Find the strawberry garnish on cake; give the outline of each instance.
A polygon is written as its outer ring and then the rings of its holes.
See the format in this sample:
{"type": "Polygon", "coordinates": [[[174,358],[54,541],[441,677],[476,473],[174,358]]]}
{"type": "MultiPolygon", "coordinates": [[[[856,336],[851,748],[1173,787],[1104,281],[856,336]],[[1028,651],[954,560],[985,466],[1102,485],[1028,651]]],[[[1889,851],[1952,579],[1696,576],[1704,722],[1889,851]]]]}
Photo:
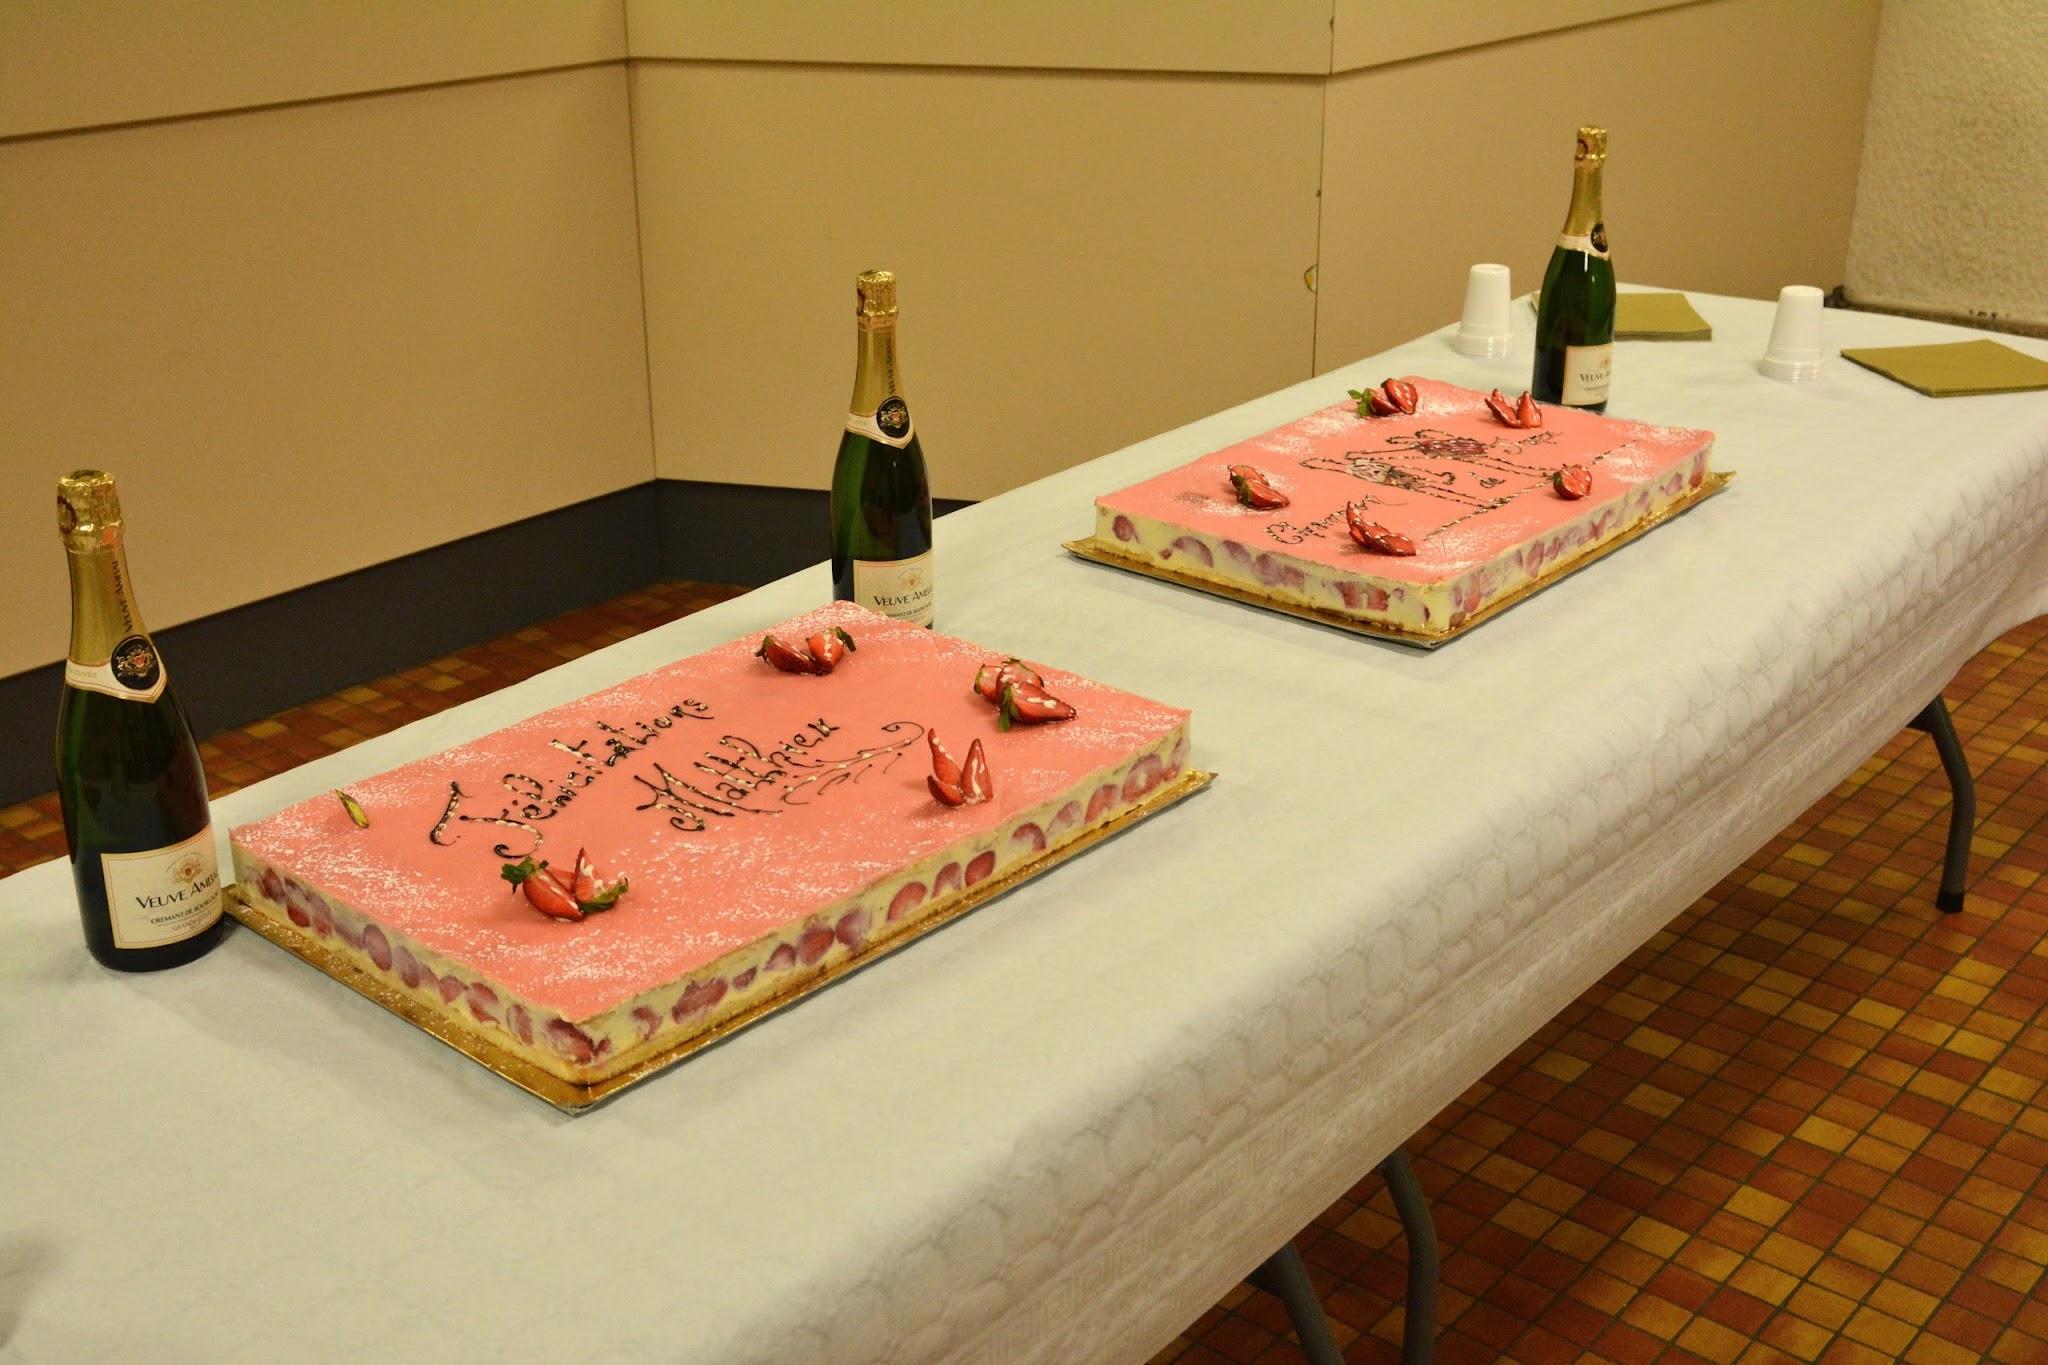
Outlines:
{"type": "Polygon", "coordinates": [[[1042,676],[1019,659],[1010,658],[983,664],[977,671],[973,686],[978,695],[998,706],[998,728],[1006,733],[1015,724],[1036,724],[1073,718],[1077,713],[1071,705],[1053,696],[1046,688],[1042,676]]]}
{"type": "Polygon", "coordinates": [[[1587,466],[1571,463],[1560,468],[1552,474],[1552,485],[1558,496],[1567,500],[1579,500],[1589,495],[1593,487],[1593,474],[1587,466]]]}
{"type": "Polygon", "coordinates": [[[1078,714],[1072,705],[1052,695],[1041,684],[1015,677],[1004,686],[999,705],[998,728],[1006,733],[1016,724],[1034,725],[1073,718],[1078,714]]]}
{"type": "Polygon", "coordinates": [[[592,898],[597,894],[597,877],[586,850],[579,849],[570,888],[573,895],[579,903],[592,898]]]}
{"type": "Polygon", "coordinates": [[[788,673],[817,675],[828,672],[829,668],[804,649],[795,648],[779,640],[771,634],[766,634],[755,654],[778,670],[788,673]]]}
{"type": "Polygon", "coordinates": [[[1417,411],[1419,395],[1415,385],[1408,381],[1388,377],[1378,389],[1346,391],[1356,402],[1360,416],[1382,417],[1396,415],[1412,415],[1417,411]]]}
{"type": "Polygon", "coordinates": [[[961,767],[940,740],[935,729],[927,729],[927,737],[932,759],[933,771],[928,778],[928,785],[935,799],[950,807],[957,807],[965,803],[961,767]]]}
{"type": "Polygon", "coordinates": [[[935,730],[928,730],[927,735],[933,763],[933,772],[928,778],[928,786],[936,800],[949,807],[983,803],[993,796],[993,785],[983,748],[978,738],[971,743],[964,764],[956,761],[938,738],[935,730]]]}
{"type": "Polygon", "coordinates": [[[755,654],[782,672],[812,675],[829,674],[845,655],[856,648],[854,638],[843,628],[835,627],[809,636],[800,648],[778,639],[771,634],[765,635],[755,654]]]}
{"type": "Polygon", "coordinates": [[[967,803],[975,804],[987,801],[993,797],[993,782],[981,741],[977,738],[971,743],[962,772],[962,790],[967,803]]]}
{"type": "Polygon", "coordinates": [[[853,638],[842,628],[836,626],[807,638],[806,645],[811,656],[828,672],[856,647],[853,638]]]}
{"type": "Polygon", "coordinates": [[[530,856],[518,863],[505,863],[501,869],[501,876],[524,893],[529,904],[547,917],[574,921],[610,908],[627,892],[629,880],[622,878],[608,886],[600,883],[585,850],[579,850],[573,872],[566,877],[543,860],[538,863],[530,856]]]}
{"type": "Polygon", "coordinates": [[[1020,659],[1012,657],[985,663],[977,671],[974,681],[974,690],[987,701],[999,706],[1004,688],[1012,681],[1024,681],[1039,687],[1043,686],[1043,678],[1020,659]]]}
{"type": "Polygon", "coordinates": [[[1228,465],[1227,472],[1238,500],[1242,505],[1258,510],[1274,510],[1289,505],[1290,499],[1273,488],[1267,475],[1256,467],[1242,464],[1228,465]]]}
{"type": "Polygon", "coordinates": [[[1369,520],[1367,503],[1355,501],[1347,504],[1345,510],[1348,529],[1353,540],[1368,551],[1394,556],[1413,556],[1416,552],[1415,544],[1410,537],[1369,520]]]}
{"type": "Polygon", "coordinates": [[[1531,394],[1525,390],[1519,400],[1509,401],[1497,387],[1484,400],[1487,407],[1494,417],[1504,425],[1520,429],[1536,429],[1542,426],[1541,414],[1531,394]]]}

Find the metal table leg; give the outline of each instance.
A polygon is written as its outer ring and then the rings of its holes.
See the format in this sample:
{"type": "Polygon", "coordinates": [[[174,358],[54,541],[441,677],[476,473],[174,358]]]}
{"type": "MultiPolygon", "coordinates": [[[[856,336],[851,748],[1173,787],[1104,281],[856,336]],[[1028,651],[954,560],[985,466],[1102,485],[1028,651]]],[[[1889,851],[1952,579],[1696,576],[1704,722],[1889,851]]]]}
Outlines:
{"type": "Polygon", "coordinates": [[[1408,1246],[1407,1292],[1404,1318],[1403,1365],[1427,1365],[1432,1360],[1437,1308],[1438,1274],[1438,1249],[1432,1216],[1404,1149],[1396,1148],[1380,1166],[1402,1222],[1408,1246]]]}
{"type": "Polygon", "coordinates": [[[1299,1252],[1291,1240],[1247,1277],[1253,1285],[1280,1298],[1287,1310],[1298,1340],[1310,1365],[1342,1365],[1342,1358],[1329,1331],[1328,1324],[1299,1252]]]}
{"type": "MultiPolygon", "coordinates": [[[[1397,1148],[1380,1166],[1401,1219],[1408,1246],[1407,1296],[1404,1316],[1403,1365],[1428,1365],[1432,1360],[1438,1284],[1438,1250],[1432,1217],[1404,1150],[1397,1148]]],[[[1282,1299],[1309,1365],[1341,1365],[1342,1358],[1330,1334],[1326,1318],[1294,1242],[1289,1242],[1247,1277],[1253,1285],[1282,1299]]]]}
{"type": "Polygon", "coordinates": [[[1932,736],[1952,790],[1952,804],[1942,878],[1935,902],[1941,911],[1953,913],[1963,908],[1970,847],[1975,823],[1974,781],[1943,698],[1938,695],[1908,725],[1932,736]]]}

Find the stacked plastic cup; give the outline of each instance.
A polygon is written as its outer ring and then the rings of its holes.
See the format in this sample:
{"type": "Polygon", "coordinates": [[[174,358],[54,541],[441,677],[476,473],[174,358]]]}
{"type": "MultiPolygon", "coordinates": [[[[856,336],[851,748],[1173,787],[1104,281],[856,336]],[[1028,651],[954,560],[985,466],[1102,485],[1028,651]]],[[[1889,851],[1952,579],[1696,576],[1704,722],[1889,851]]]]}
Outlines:
{"type": "Polygon", "coordinates": [[[1823,293],[1818,287],[1794,284],[1781,289],[1770,340],[1758,366],[1761,373],[1776,380],[1801,381],[1816,377],[1823,358],[1821,339],[1823,293]]]}
{"type": "Polygon", "coordinates": [[[1510,347],[1510,275],[1507,265],[1485,263],[1473,265],[1469,272],[1462,318],[1452,344],[1457,351],[1468,355],[1489,357],[1506,355],[1510,347]]]}

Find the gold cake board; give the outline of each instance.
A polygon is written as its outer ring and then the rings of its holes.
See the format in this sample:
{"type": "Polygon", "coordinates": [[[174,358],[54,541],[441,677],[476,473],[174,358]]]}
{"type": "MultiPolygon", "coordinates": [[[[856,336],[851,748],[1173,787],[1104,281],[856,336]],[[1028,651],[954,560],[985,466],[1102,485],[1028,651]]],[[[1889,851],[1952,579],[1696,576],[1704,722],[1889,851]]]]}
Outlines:
{"type": "Polygon", "coordinates": [[[314,938],[247,906],[238,885],[228,887],[227,910],[243,925],[533,1095],[571,1115],[582,1112],[856,972],[1210,785],[1216,774],[1190,768],[1117,817],[969,889],[945,909],[831,967],[799,987],[756,1004],[730,1018],[618,1074],[590,1084],[578,1084],[553,1075],[478,1034],[472,1033],[422,1004],[410,992],[361,967],[314,938]]]}
{"type": "Polygon", "coordinates": [[[1277,601],[1252,590],[1194,575],[1130,556],[1094,536],[1062,543],[1064,548],[1078,557],[1352,633],[1431,650],[1452,640],[1627,545],[1653,529],[1676,518],[1726,487],[1735,475],[1732,471],[1709,471],[1698,488],[1691,489],[1669,507],[1592,550],[1483,607],[1456,626],[1438,634],[1424,634],[1388,624],[1361,620],[1332,609],[1277,601]]]}

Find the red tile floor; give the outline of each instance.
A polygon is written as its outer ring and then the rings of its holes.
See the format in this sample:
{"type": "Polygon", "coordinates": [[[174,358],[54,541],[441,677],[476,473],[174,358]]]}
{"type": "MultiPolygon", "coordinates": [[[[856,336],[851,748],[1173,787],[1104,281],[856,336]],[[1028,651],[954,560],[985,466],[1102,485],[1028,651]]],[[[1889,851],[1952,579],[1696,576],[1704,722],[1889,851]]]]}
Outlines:
{"type": "MultiPolygon", "coordinates": [[[[1933,910],[1949,796],[1931,740],[1906,731],[1528,1041],[1406,1144],[1433,1209],[1443,1249],[1438,1359],[1445,1362],[2048,1361],[2048,885],[2037,884],[2048,869],[2048,617],[2015,630],[1973,659],[1945,692],[1979,787],[1970,901],[1957,916],[1933,910]]],[[[201,747],[217,795],[733,595],[738,589],[666,582],[212,738],[201,747]]],[[[1314,1221],[1298,1240],[1342,1348],[1356,1362],[1397,1360],[1406,1254],[1390,1198],[1372,1176],[1314,1221]]],[[[1240,1284],[1154,1358],[1183,1365],[1300,1360],[1278,1301],[1240,1284]]],[[[53,795],[0,811],[0,875],[64,853],[53,795]]]]}

